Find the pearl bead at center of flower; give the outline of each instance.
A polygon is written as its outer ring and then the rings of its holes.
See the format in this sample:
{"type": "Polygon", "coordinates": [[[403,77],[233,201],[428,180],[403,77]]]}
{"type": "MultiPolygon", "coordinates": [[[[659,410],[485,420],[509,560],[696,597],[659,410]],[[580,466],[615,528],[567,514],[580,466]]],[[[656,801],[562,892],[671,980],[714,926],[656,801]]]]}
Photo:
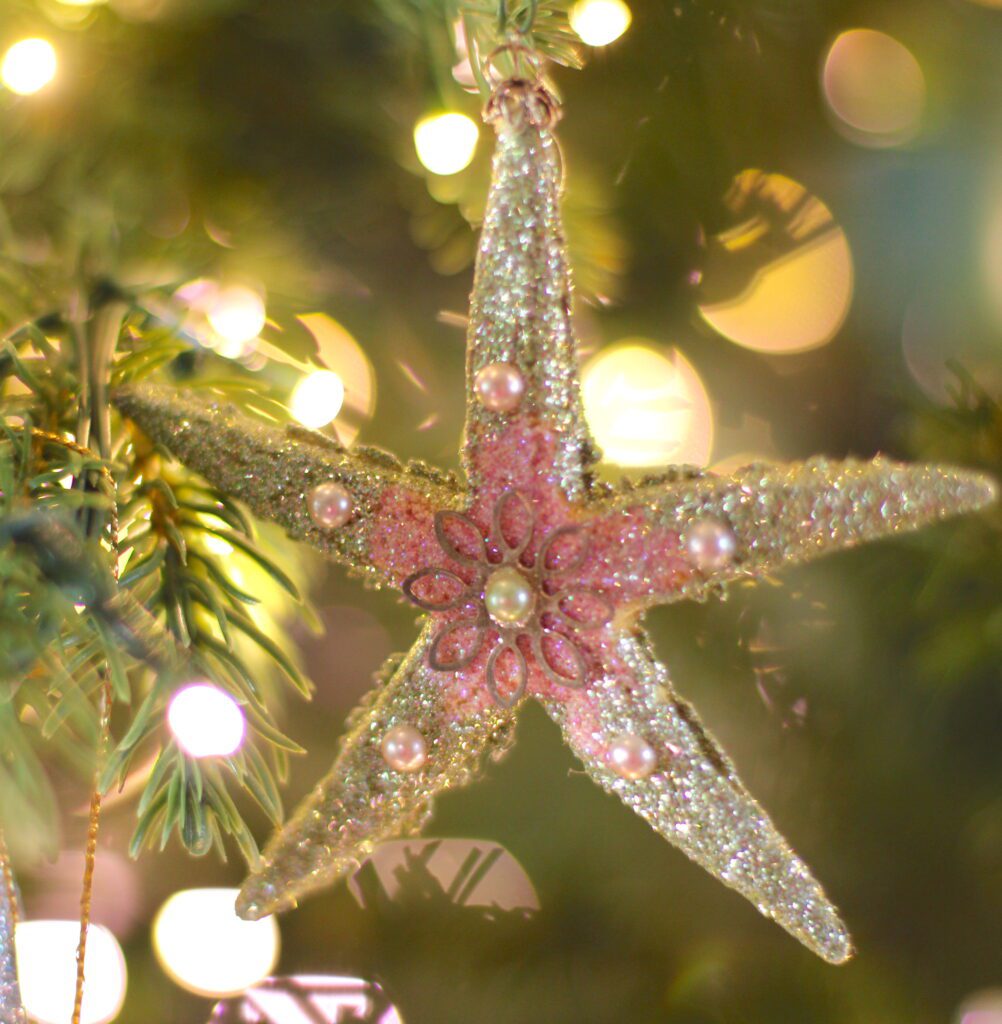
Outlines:
{"type": "Polygon", "coordinates": [[[535,606],[536,597],[534,589],[527,578],[517,568],[506,566],[496,569],[490,576],[485,584],[484,601],[487,612],[494,621],[503,626],[523,624],[528,620],[535,606]]]}

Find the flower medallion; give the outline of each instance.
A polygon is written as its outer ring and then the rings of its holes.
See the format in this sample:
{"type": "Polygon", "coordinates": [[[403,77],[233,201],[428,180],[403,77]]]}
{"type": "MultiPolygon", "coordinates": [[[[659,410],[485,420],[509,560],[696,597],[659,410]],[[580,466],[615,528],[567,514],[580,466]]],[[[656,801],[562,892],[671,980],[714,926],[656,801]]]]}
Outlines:
{"type": "Polygon", "coordinates": [[[570,523],[552,530],[542,540],[534,557],[529,553],[537,521],[531,504],[517,490],[504,490],[494,505],[491,529],[486,537],[469,516],[453,511],[439,511],[435,518],[435,532],[441,549],[457,570],[431,566],[413,573],[403,582],[402,591],[412,603],[444,620],[429,651],[429,663],[436,671],[457,672],[471,664],[489,644],[490,650],[485,671],[486,686],[494,702],[505,708],[515,705],[525,693],[529,676],[528,653],[550,683],[579,689],[589,675],[585,657],[573,634],[599,628],[611,622],[615,610],[609,598],[593,589],[567,581],[586,561],[590,550],[585,526],[570,523]]]}

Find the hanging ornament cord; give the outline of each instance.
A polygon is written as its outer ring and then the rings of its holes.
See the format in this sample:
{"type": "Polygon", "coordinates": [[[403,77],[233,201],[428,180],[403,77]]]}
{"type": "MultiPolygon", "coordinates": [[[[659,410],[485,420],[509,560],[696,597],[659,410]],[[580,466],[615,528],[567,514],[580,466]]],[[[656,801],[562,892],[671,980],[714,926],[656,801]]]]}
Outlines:
{"type": "MultiPolygon", "coordinates": [[[[111,677],[105,672],[99,697],[99,734],[93,785],[91,790],[80,902],[80,930],[76,960],[76,976],[72,1024],[80,1024],[85,980],[85,959],[92,903],[93,885],[101,807],[99,780],[109,744],[112,697],[111,677]]],[[[111,498],[108,532],[112,563],[112,574],[117,584],[119,574],[119,522],[117,508],[117,491],[113,476],[107,466],[101,465],[99,475],[111,498]]],[[[43,430],[32,428],[32,436],[40,441],[57,445],[89,459],[99,460],[97,453],[82,445],[43,430]]]]}

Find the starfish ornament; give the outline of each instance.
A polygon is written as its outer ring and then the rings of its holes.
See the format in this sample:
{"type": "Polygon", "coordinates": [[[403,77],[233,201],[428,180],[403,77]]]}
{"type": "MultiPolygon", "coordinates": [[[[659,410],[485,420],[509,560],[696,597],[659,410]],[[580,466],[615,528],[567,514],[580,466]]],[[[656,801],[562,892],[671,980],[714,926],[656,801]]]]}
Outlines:
{"type": "Polygon", "coordinates": [[[27,1019],[21,1000],[19,985],[15,944],[15,932],[18,913],[17,903],[18,897],[4,840],[0,834],[0,1023],[5,1024],[27,1024],[27,1019]]]}
{"type": "Polygon", "coordinates": [[[673,687],[639,623],[644,610],[655,604],[715,594],[731,578],[750,577],[985,505],[995,494],[990,480],[969,472],[931,466],[817,459],[785,467],[751,466],[725,478],[692,468],[673,468],[635,487],[596,484],[588,468],[599,458],[583,415],[571,314],[571,287],[559,211],[561,168],[555,136],[556,104],[540,84],[514,80],[500,84],[484,115],[498,133],[492,181],[476,266],[467,349],[468,408],[462,454],[465,481],[363,446],[347,450],[329,438],[303,429],[263,425],[224,405],[141,384],[116,396],[122,412],[214,484],[375,585],[398,590],[429,613],[411,652],[387,666],[376,688],[353,713],[332,769],[269,844],[238,899],[238,911],[249,919],[292,907],[301,896],[346,874],[377,842],[420,828],[437,793],[473,781],[486,755],[501,756],[511,740],[516,707],[527,698],[540,700],[594,780],[645,819],[656,831],[831,963],[851,956],[850,935],[821,888],[738,779],[733,766],[673,687]]]}

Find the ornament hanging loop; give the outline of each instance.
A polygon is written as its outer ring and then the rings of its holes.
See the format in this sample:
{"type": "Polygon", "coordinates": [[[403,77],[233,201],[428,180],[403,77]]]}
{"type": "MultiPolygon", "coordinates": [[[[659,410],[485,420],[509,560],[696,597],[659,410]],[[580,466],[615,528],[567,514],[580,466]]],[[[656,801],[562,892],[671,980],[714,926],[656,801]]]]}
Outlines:
{"type": "Polygon", "coordinates": [[[542,129],[554,127],[561,115],[560,103],[543,80],[542,61],[538,54],[519,40],[513,40],[495,49],[485,60],[486,77],[496,82],[493,92],[484,110],[483,118],[486,123],[494,124],[500,120],[517,130],[529,125],[542,129]],[[502,77],[497,68],[497,60],[504,55],[510,59],[513,71],[510,76],[502,77]]]}

